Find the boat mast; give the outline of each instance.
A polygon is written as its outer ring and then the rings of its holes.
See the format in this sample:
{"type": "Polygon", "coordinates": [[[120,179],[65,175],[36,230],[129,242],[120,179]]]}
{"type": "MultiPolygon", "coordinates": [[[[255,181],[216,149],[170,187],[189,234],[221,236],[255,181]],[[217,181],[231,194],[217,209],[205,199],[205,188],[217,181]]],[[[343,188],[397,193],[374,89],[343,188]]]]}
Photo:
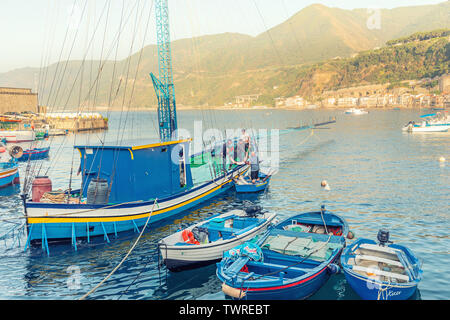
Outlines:
{"type": "Polygon", "coordinates": [[[173,79],[171,48],[170,37],[168,0],[155,0],[156,18],[157,40],[159,64],[159,79],[152,73],[149,75],[151,76],[158,101],[158,114],[160,137],[160,141],[165,142],[178,138],[172,135],[177,129],[176,105],[174,84],[173,79]]]}

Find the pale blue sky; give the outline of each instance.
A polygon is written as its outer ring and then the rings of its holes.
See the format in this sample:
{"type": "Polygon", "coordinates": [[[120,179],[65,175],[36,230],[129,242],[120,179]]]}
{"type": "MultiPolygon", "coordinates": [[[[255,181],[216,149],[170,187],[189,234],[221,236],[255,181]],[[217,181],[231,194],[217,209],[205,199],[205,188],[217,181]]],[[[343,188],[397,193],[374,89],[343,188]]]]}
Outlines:
{"type": "MultiPolygon", "coordinates": [[[[16,68],[29,67],[37,67],[58,61],[62,50],[61,59],[82,59],[87,52],[88,58],[99,58],[105,25],[107,8],[105,0],[0,0],[0,22],[1,38],[0,59],[0,72],[5,72],[16,68]],[[98,23],[99,29],[93,37],[94,26],[98,23]],[[68,29],[68,36],[65,46],[62,45],[68,29]],[[93,46],[87,50],[90,39],[93,39],[93,46]]],[[[172,40],[207,34],[213,34],[225,32],[238,32],[254,36],[280,23],[310,4],[319,3],[329,6],[347,9],[360,8],[388,8],[439,3],[443,0],[266,0],[169,0],[170,6],[172,40]]],[[[136,13],[134,5],[140,6],[138,13],[148,13],[152,0],[125,0],[124,15],[133,17],[122,34],[117,57],[121,59],[129,55],[132,38],[136,13]]],[[[113,38],[119,28],[123,0],[112,0],[105,48],[110,48],[113,44],[113,38]]],[[[141,21],[132,52],[136,52],[141,46],[144,39],[146,19],[141,21]]],[[[154,21],[152,16],[145,44],[155,43],[156,39],[154,21]]],[[[111,51],[109,58],[115,58],[115,51],[111,51]]]]}

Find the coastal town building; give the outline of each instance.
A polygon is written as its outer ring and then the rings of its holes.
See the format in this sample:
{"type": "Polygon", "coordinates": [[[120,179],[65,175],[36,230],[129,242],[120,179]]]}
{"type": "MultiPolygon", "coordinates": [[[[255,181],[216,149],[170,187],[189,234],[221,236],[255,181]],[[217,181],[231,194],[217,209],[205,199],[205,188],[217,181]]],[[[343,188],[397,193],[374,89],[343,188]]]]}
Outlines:
{"type": "Polygon", "coordinates": [[[236,96],[235,99],[235,107],[238,108],[246,108],[250,107],[252,103],[257,101],[261,95],[262,94],[249,94],[251,95],[246,95],[236,96]]]}
{"type": "Polygon", "coordinates": [[[307,106],[308,105],[308,101],[301,96],[297,95],[298,96],[288,97],[289,98],[281,97],[275,98],[275,106],[280,107],[282,106],[292,108],[302,108],[307,106]]]}

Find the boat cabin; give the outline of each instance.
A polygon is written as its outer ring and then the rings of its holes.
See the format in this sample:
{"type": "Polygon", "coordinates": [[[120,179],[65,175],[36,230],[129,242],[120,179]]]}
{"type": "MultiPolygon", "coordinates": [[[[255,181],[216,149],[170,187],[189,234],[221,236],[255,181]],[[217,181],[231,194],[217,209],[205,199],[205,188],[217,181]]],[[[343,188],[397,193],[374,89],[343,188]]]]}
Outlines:
{"type": "Polygon", "coordinates": [[[89,184],[94,180],[101,180],[108,184],[109,188],[108,203],[123,203],[141,200],[147,201],[157,198],[166,198],[187,191],[193,187],[189,156],[189,147],[190,139],[170,142],[145,145],[112,146],[74,146],[79,150],[81,158],[80,169],[82,176],[82,196],[87,197],[89,184]]]}

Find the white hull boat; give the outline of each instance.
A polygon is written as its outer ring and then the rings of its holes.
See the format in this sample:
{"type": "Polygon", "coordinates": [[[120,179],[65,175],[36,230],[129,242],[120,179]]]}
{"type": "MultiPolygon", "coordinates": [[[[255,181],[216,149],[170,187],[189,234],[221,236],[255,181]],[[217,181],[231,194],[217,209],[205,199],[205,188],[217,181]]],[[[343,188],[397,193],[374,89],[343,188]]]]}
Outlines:
{"type": "Polygon", "coordinates": [[[7,143],[12,143],[29,142],[34,141],[36,140],[36,136],[34,131],[28,130],[18,130],[14,131],[0,131],[0,140],[4,140],[7,143]]]}
{"type": "Polygon", "coordinates": [[[276,216],[276,213],[261,213],[257,215],[249,211],[237,210],[233,210],[224,214],[216,216],[166,237],[158,243],[158,246],[164,263],[170,271],[177,271],[191,269],[196,267],[213,263],[222,259],[223,253],[250,240],[268,228],[276,216]]]}
{"type": "Polygon", "coordinates": [[[360,109],[354,108],[352,108],[345,111],[346,114],[361,115],[368,114],[368,111],[367,111],[360,109]]]}
{"type": "Polygon", "coordinates": [[[447,132],[450,128],[450,116],[439,113],[434,114],[424,115],[420,117],[427,119],[421,122],[423,123],[417,124],[413,121],[410,121],[406,126],[402,128],[402,131],[413,132],[447,132]]]}

